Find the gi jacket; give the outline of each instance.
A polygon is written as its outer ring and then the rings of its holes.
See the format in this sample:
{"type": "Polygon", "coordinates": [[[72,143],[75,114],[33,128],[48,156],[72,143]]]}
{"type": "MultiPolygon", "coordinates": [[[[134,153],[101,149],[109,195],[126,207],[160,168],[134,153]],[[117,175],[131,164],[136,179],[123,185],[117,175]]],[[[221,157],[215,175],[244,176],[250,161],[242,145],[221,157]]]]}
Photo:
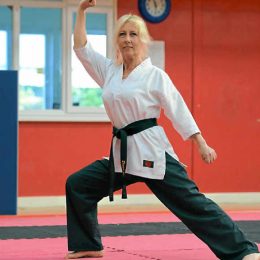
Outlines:
{"type": "MultiPolygon", "coordinates": [[[[126,79],[122,79],[123,73],[123,65],[117,65],[111,60],[96,52],[89,42],[82,48],[74,49],[77,56],[87,71],[103,90],[102,97],[106,111],[113,125],[117,128],[121,128],[131,123],[142,119],[155,118],[159,118],[162,108],[165,114],[171,121],[174,127],[184,140],[188,139],[192,135],[200,131],[197,125],[178,90],[176,89],[168,75],[162,70],[152,65],[150,58],[146,59],[131,72],[126,79]]],[[[165,152],[166,152],[178,160],[178,158],[163,129],[161,126],[155,126],[132,136],[128,136],[128,146],[127,150],[128,158],[126,173],[147,178],[158,179],[164,179],[166,165],[165,152]]],[[[115,172],[121,172],[120,159],[120,139],[114,138],[113,146],[114,151],[115,172]]]]}

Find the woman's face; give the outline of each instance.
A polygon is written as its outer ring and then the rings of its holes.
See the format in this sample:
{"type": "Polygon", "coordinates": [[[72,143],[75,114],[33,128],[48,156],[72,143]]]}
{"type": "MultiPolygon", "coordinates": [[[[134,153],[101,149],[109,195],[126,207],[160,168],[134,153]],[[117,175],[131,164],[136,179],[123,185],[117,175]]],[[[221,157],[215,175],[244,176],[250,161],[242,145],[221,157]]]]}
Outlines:
{"type": "Polygon", "coordinates": [[[128,22],[123,25],[119,31],[118,38],[118,46],[121,53],[124,59],[131,58],[143,58],[144,50],[144,44],[140,39],[139,33],[137,28],[134,23],[128,22]]]}

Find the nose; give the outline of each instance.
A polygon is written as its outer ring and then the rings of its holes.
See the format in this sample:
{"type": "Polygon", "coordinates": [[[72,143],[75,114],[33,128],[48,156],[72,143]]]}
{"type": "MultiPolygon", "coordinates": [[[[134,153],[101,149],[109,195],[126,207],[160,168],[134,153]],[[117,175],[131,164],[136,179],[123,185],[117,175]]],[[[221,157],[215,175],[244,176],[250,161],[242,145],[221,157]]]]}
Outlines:
{"type": "Polygon", "coordinates": [[[130,35],[127,34],[125,38],[125,40],[127,43],[131,42],[131,40],[130,35]]]}

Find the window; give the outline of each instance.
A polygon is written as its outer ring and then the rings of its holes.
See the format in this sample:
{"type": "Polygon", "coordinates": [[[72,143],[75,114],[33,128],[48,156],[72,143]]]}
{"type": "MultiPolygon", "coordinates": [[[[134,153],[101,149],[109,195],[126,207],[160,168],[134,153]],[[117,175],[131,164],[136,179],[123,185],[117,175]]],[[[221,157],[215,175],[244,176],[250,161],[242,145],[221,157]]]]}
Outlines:
{"type": "MultiPolygon", "coordinates": [[[[72,59],[72,78],[71,82],[72,86],[72,106],[91,107],[103,107],[103,104],[101,96],[102,93],[100,88],[98,85],[90,76],[86,71],[74,53],[73,49],[71,49],[72,59]]],[[[88,39],[93,46],[93,48],[103,55],[106,55],[106,35],[97,35],[89,34],[88,39]]],[[[73,46],[73,39],[72,44],[73,46]]]]}
{"type": "Polygon", "coordinates": [[[7,47],[7,32],[2,30],[1,32],[0,30],[0,40],[1,44],[0,53],[1,60],[0,61],[0,70],[7,70],[7,52],[8,54],[7,47]]]}
{"type": "Polygon", "coordinates": [[[20,63],[19,74],[19,91],[20,97],[19,108],[20,110],[33,109],[45,109],[45,104],[46,94],[45,87],[46,83],[45,66],[45,52],[46,48],[45,43],[45,35],[40,35],[32,34],[34,35],[26,34],[20,34],[20,55],[19,59],[20,63]]]}
{"type": "MultiPolygon", "coordinates": [[[[77,58],[72,48],[71,47],[72,63],[71,62],[72,70],[72,78],[71,82],[72,86],[72,106],[91,107],[103,107],[101,95],[101,89],[93,79],[88,75],[83,67],[77,58]]],[[[88,39],[92,44],[93,48],[105,56],[107,55],[107,22],[107,14],[91,13],[87,15],[86,24],[88,35],[88,39]]],[[[73,28],[75,23],[77,13],[73,12],[73,28]]],[[[72,47],[73,45],[73,34],[72,36],[72,47]]]]}
{"type": "Polygon", "coordinates": [[[12,69],[12,32],[13,34],[12,25],[12,8],[8,7],[0,6],[0,58],[0,70],[5,70],[12,69]]]}
{"type": "Polygon", "coordinates": [[[19,41],[19,98],[19,110],[26,110],[61,109],[61,91],[62,87],[61,80],[62,65],[61,56],[62,51],[61,47],[62,43],[61,38],[61,26],[62,22],[61,15],[61,10],[54,8],[50,9],[46,8],[21,8],[21,25],[19,41]]]}
{"type": "MultiPolygon", "coordinates": [[[[78,60],[72,50],[73,43],[72,38],[78,1],[74,0],[22,0],[18,1],[6,0],[0,3],[0,69],[17,69],[19,73],[19,120],[26,121],[109,121],[103,106],[101,95],[101,88],[92,80],[78,60]],[[11,11],[15,8],[15,12],[11,11]]],[[[87,25],[88,37],[97,51],[111,58],[111,48],[114,14],[114,0],[99,0],[99,4],[94,8],[89,9],[87,17],[87,25]]]]}

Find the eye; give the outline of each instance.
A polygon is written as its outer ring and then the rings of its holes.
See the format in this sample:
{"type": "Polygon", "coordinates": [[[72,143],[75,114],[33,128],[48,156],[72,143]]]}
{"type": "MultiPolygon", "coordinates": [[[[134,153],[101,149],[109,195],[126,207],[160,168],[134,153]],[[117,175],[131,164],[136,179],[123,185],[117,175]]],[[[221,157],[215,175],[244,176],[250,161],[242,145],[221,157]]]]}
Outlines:
{"type": "Polygon", "coordinates": [[[131,32],[130,34],[132,37],[137,36],[137,33],[135,32],[131,32]]]}
{"type": "Polygon", "coordinates": [[[119,32],[119,37],[123,37],[127,34],[125,32],[119,32]]]}

